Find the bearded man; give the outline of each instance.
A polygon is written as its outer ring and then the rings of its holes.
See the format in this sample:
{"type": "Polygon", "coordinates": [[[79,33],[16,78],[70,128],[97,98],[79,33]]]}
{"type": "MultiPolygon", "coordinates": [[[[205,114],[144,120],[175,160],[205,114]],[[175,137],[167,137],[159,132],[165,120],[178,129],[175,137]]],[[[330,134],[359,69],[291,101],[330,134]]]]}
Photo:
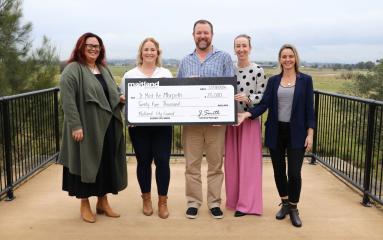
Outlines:
{"type": "MultiPolygon", "coordinates": [[[[183,133],[182,137],[186,164],[185,178],[187,205],[186,217],[192,219],[197,218],[199,209],[203,201],[201,174],[201,165],[204,149],[208,165],[207,182],[207,203],[211,216],[216,219],[223,219],[223,213],[220,208],[221,202],[221,190],[224,176],[222,170],[224,147],[224,143],[226,126],[202,125],[185,125],[183,128],[183,133]]],[[[202,77],[234,77],[234,68],[233,63],[229,54],[217,49],[212,45],[213,31],[213,26],[208,20],[199,20],[195,22],[193,29],[193,36],[196,48],[193,52],[181,60],[177,76],[179,78],[202,77]]]]}

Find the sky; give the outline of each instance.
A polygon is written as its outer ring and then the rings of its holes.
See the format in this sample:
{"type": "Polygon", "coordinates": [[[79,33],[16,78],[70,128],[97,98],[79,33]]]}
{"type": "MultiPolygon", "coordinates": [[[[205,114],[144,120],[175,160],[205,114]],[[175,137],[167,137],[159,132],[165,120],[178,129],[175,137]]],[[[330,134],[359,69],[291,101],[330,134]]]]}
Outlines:
{"type": "Polygon", "coordinates": [[[135,59],[140,42],[145,38],[151,36],[158,40],[163,51],[163,58],[171,58],[180,59],[194,50],[195,46],[192,36],[193,24],[197,19],[206,19],[212,22],[214,29],[213,43],[215,47],[230,53],[234,61],[233,40],[237,35],[244,33],[252,36],[252,45],[251,60],[256,61],[276,61],[279,48],[287,42],[296,46],[302,61],[322,63],[356,63],[362,61],[374,61],[383,58],[383,0],[314,0],[203,0],[101,0],[23,0],[23,22],[30,22],[34,25],[31,37],[35,48],[42,43],[42,38],[45,34],[57,49],[60,59],[67,60],[78,38],[85,32],[94,32],[103,39],[108,59],[135,59]]]}

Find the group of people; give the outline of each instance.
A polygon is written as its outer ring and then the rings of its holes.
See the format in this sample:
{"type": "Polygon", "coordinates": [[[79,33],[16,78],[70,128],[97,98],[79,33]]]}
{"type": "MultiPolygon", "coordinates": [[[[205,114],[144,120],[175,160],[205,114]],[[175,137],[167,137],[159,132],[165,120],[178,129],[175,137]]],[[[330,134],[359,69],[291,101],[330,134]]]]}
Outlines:
{"type": "MultiPolygon", "coordinates": [[[[213,26],[208,20],[197,20],[193,27],[193,36],[196,49],[181,60],[176,78],[205,77],[236,77],[237,85],[237,93],[234,98],[238,106],[238,122],[236,126],[212,125],[183,125],[182,141],[186,163],[185,176],[185,192],[187,201],[186,218],[196,219],[203,200],[201,170],[202,157],[205,152],[208,167],[207,178],[207,205],[213,218],[223,218],[221,207],[221,192],[223,181],[225,176],[226,208],[234,210],[234,217],[263,214],[262,183],[262,141],[260,116],[268,109],[265,134],[265,145],[269,148],[273,167],[275,180],[281,201],[281,208],[276,215],[276,219],[283,219],[288,214],[293,225],[297,227],[303,226],[297,208],[301,190],[301,170],[305,151],[311,151],[315,122],[313,104],[313,86],[311,77],[299,71],[299,56],[295,47],[288,44],[282,46],[278,55],[281,73],[267,79],[262,68],[258,65],[250,61],[251,37],[242,33],[234,39],[234,50],[238,62],[234,65],[229,54],[212,46],[213,26]],[[287,175],[285,157],[286,151],[288,168],[287,175]],[[222,169],[224,164],[225,175],[222,169]]],[[[125,73],[119,89],[105,63],[105,48],[101,38],[92,33],[85,33],[79,38],[68,62],[61,76],[60,88],[64,117],[63,139],[58,161],[63,165],[63,181],[62,188],[70,195],[81,199],[80,211],[83,221],[94,223],[97,219],[90,206],[89,197],[97,196],[96,213],[112,217],[120,217],[109,205],[107,193],[116,194],[127,187],[127,175],[122,111],[126,100],[124,95],[125,83],[130,78],[171,78],[172,74],[168,69],[161,67],[161,50],[158,42],[153,38],[146,38],[139,46],[137,57],[137,67],[125,73]]],[[[158,216],[164,219],[169,217],[167,202],[170,177],[170,169],[169,164],[172,140],[172,126],[129,126],[129,133],[137,160],[137,176],[143,202],[142,213],[148,216],[153,214],[151,190],[151,166],[154,159],[158,198],[158,216]]]]}

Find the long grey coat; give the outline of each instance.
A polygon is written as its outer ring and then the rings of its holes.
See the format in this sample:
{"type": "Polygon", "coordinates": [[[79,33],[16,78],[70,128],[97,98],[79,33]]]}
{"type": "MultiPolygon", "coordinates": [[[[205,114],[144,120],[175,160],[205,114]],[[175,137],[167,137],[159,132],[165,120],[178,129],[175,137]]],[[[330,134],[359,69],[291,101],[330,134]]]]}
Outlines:
{"type": "Polygon", "coordinates": [[[59,163],[69,168],[70,173],[81,176],[81,181],[85,183],[94,183],[97,175],[101,160],[103,147],[104,137],[110,121],[113,115],[117,120],[115,123],[115,134],[116,152],[114,161],[117,167],[117,172],[111,174],[115,174],[119,180],[118,185],[120,190],[124,189],[127,185],[126,151],[123,133],[123,122],[121,113],[120,94],[111,74],[105,67],[98,66],[105,80],[109,93],[110,105],[105,95],[102,86],[94,75],[87,67],[74,61],[66,66],[61,76],[60,83],[60,91],[64,114],[63,134],[61,147],[59,155],[59,163]],[[83,128],[84,137],[81,142],[77,142],[72,139],[72,131],[83,128]]]}

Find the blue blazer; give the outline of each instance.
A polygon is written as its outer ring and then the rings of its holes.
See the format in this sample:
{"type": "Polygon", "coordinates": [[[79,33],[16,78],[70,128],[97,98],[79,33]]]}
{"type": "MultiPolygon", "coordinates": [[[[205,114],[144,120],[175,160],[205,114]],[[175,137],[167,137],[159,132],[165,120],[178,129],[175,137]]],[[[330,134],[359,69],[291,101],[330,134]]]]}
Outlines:
{"type": "MultiPolygon", "coordinates": [[[[313,103],[313,85],[311,76],[298,72],[294,92],[290,123],[291,139],[291,148],[304,148],[305,140],[307,136],[307,128],[315,128],[315,117],[313,103]]],[[[278,127],[278,98],[277,93],[282,77],[282,73],[269,78],[263,97],[260,103],[247,111],[251,113],[251,120],[261,115],[268,109],[268,116],[265,124],[266,128],[265,133],[265,145],[273,150],[277,147],[278,127]]]]}

